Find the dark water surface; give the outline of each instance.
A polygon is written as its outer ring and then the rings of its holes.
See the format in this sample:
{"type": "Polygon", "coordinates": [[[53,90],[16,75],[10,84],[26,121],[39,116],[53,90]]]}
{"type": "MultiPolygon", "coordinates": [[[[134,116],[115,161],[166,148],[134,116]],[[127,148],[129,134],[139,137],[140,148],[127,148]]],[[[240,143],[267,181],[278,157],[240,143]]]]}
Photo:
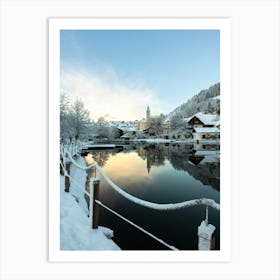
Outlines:
{"type": "MultiPolygon", "coordinates": [[[[87,157],[88,162],[96,161],[113,182],[130,194],[145,200],[157,203],[175,203],[198,198],[205,198],[214,199],[218,204],[220,200],[220,171],[219,152],[215,147],[211,150],[193,150],[193,147],[185,145],[156,145],[141,146],[122,151],[92,151],[87,157]]],[[[155,235],[169,244],[174,246],[181,250],[198,250],[198,244],[197,228],[205,217],[205,206],[198,206],[179,210],[165,211],[152,210],[136,204],[124,198],[111,188],[100,175],[101,179],[99,200],[117,212],[155,235]]],[[[124,250],[168,250],[168,248],[154,240],[129,224],[100,207],[99,225],[111,228],[114,232],[114,241],[124,250]]],[[[215,251],[220,249],[220,213],[209,207],[209,223],[213,224],[216,228],[214,235],[215,239],[215,251]]]]}

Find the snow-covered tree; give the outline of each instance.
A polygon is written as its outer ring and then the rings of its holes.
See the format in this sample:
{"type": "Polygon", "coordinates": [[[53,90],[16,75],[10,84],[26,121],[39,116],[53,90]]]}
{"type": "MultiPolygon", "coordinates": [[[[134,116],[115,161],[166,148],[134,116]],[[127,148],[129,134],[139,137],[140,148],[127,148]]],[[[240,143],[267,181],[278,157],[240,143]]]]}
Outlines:
{"type": "Polygon", "coordinates": [[[104,116],[100,116],[102,117],[99,117],[97,121],[98,123],[102,123],[106,122],[106,120],[104,116]]]}
{"type": "Polygon", "coordinates": [[[103,139],[105,138],[109,138],[110,136],[110,127],[104,125],[100,125],[96,127],[96,137],[99,138],[103,139]]]}
{"type": "Polygon", "coordinates": [[[76,140],[81,138],[84,134],[85,133],[87,128],[86,129],[85,123],[89,122],[89,111],[86,109],[85,108],[83,101],[79,98],[77,97],[70,109],[71,119],[71,129],[72,127],[74,133],[74,137],[76,140]]]}
{"type": "Polygon", "coordinates": [[[173,115],[170,119],[170,135],[176,137],[187,137],[190,132],[189,125],[187,122],[183,117],[183,115],[178,113],[178,114],[173,115]]]}
{"type": "Polygon", "coordinates": [[[70,111],[70,98],[68,94],[64,92],[62,92],[60,96],[60,135],[61,141],[65,141],[63,140],[70,138],[71,130],[71,115],[69,109],[70,111]]]}
{"type": "Polygon", "coordinates": [[[113,126],[111,128],[110,126],[109,138],[112,139],[119,138],[121,135],[120,131],[117,127],[113,126]]]}
{"type": "Polygon", "coordinates": [[[155,117],[151,117],[149,121],[149,128],[148,130],[150,135],[157,136],[161,136],[163,132],[164,127],[163,126],[164,122],[164,118],[165,118],[163,114],[159,115],[161,116],[155,117]]]}

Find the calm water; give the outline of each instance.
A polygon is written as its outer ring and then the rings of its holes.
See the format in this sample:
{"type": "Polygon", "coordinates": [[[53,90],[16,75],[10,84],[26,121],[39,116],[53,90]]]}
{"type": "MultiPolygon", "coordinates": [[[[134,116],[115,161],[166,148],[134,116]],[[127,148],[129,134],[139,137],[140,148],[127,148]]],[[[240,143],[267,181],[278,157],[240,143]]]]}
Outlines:
{"type": "MultiPolygon", "coordinates": [[[[130,194],[142,199],[158,203],[175,203],[202,197],[213,199],[218,203],[220,202],[219,183],[220,163],[215,151],[200,151],[194,152],[192,147],[184,145],[147,145],[131,148],[125,151],[93,151],[87,157],[88,162],[97,161],[104,171],[117,185],[130,194]]],[[[158,211],[146,208],[129,201],[118,194],[101,178],[100,193],[99,200],[128,219],[154,234],[158,237],[181,250],[197,250],[198,245],[197,228],[205,217],[205,206],[200,206],[171,211],[158,211]]],[[[113,229],[115,235],[114,240],[123,250],[169,250],[164,246],[101,207],[100,208],[99,224],[113,229]]],[[[215,226],[215,249],[220,250],[220,221],[219,212],[209,207],[209,222],[215,226]]]]}

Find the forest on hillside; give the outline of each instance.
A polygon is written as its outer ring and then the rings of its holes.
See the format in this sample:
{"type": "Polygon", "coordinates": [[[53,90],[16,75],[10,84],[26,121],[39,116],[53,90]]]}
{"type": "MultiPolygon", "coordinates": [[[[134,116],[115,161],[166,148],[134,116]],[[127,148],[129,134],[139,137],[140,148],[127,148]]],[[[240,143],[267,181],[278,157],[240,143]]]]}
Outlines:
{"type": "Polygon", "coordinates": [[[186,118],[191,116],[198,112],[208,113],[211,114],[220,114],[220,83],[217,83],[207,89],[202,90],[197,94],[195,95],[185,103],[184,103],[178,107],[169,114],[170,117],[173,117],[175,115],[179,115],[186,118]]]}

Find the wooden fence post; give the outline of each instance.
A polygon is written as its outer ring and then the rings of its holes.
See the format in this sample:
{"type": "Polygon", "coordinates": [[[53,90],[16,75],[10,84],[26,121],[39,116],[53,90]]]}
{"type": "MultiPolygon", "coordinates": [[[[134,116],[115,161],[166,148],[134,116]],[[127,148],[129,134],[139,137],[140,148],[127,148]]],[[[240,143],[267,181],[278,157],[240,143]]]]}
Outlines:
{"type": "Polygon", "coordinates": [[[91,225],[93,229],[94,229],[98,228],[99,222],[99,206],[95,201],[96,198],[98,201],[99,196],[100,180],[98,177],[95,177],[90,180],[90,195],[91,193],[90,202],[90,209],[91,225]]]}
{"type": "MultiPolygon", "coordinates": [[[[66,176],[65,177],[65,192],[69,192],[70,186],[70,177],[66,176]]],[[[66,170],[68,175],[70,176],[70,169],[71,163],[69,162],[68,161],[65,165],[66,170]]]]}

